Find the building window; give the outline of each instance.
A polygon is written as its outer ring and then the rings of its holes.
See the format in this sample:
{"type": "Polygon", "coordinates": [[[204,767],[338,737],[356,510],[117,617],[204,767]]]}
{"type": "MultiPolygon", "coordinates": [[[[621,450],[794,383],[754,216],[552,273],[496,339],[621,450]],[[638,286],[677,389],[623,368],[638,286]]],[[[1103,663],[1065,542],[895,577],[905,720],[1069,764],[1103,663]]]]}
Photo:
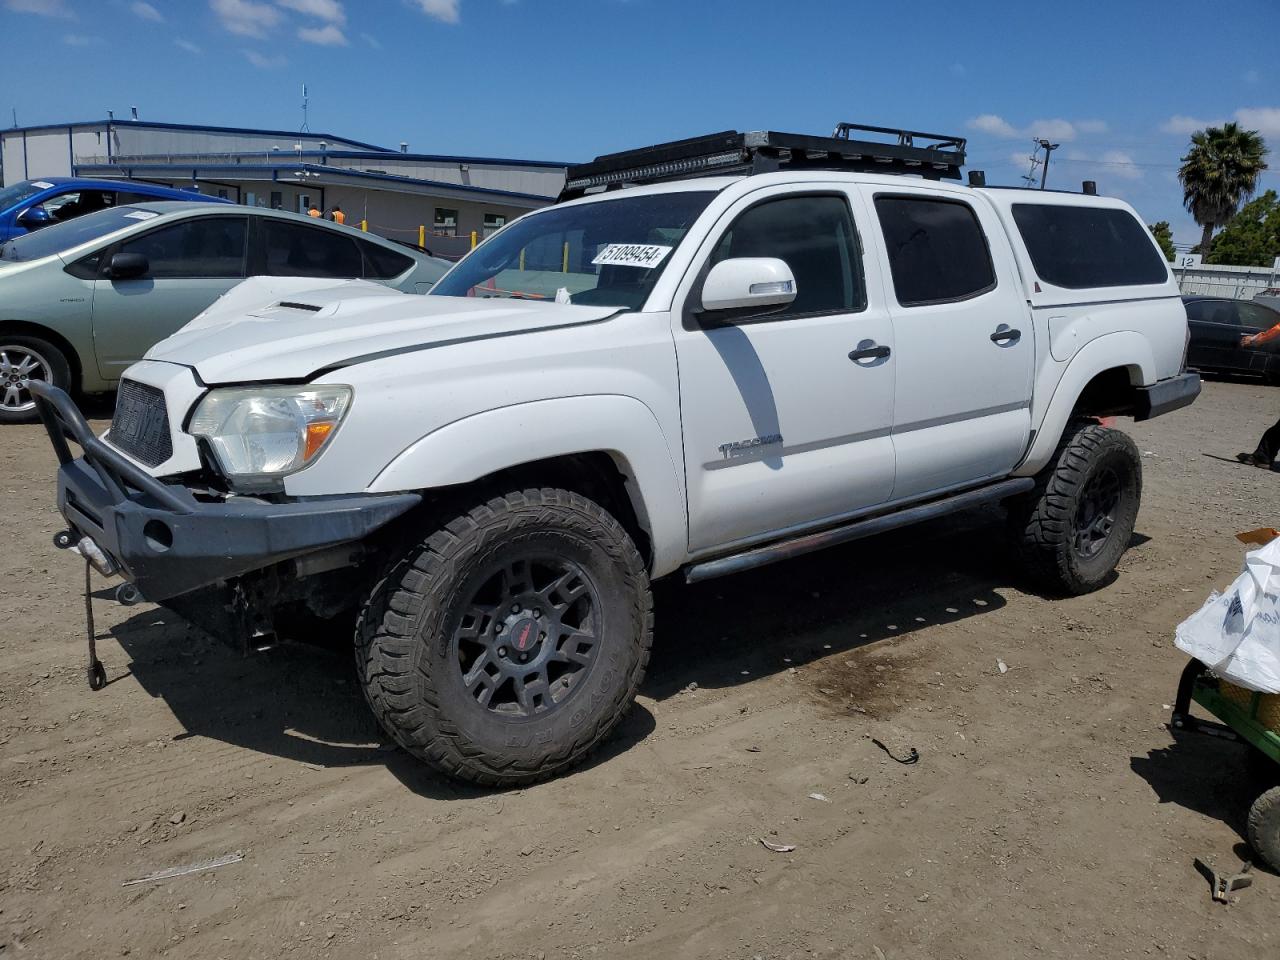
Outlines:
{"type": "Polygon", "coordinates": [[[490,235],[503,227],[507,221],[507,216],[489,213],[483,214],[483,236],[487,238],[490,235]]]}
{"type": "Polygon", "coordinates": [[[436,208],[434,212],[433,231],[436,235],[457,236],[459,214],[457,209],[436,208]]]}
{"type": "Polygon", "coordinates": [[[270,191],[270,209],[283,209],[283,195],[282,191],[270,191]]]}

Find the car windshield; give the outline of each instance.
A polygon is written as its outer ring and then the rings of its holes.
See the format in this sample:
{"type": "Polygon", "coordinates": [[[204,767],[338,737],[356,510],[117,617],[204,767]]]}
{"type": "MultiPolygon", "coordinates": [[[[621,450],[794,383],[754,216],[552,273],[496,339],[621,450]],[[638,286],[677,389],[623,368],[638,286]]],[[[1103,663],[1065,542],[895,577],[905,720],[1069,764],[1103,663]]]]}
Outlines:
{"type": "Polygon", "coordinates": [[[52,184],[45,182],[23,181],[0,190],[0,210],[5,210],[49,188],[52,184]]]}
{"type": "Polygon", "coordinates": [[[524,218],[499,231],[468,256],[431,290],[431,295],[516,298],[640,309],[675,249],[693,222],[715,195],[712,191],[680,191],[634,196],[556,208],[524,218]]]}
{"type": "Polygon", "coordinates": [[[159,216],[157,212],[130,207],[112,207],[46,227],[10,240],[0,246],[0,260],[13,261],[33,260],[61,252],[119,230],[159,216]]]}

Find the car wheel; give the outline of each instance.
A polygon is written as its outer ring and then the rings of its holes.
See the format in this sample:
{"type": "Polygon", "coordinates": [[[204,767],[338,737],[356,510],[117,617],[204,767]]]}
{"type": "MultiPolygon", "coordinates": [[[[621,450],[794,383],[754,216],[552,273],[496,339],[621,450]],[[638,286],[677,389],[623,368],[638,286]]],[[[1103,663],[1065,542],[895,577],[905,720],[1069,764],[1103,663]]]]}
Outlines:
{"type": "Polygon", "coordinates": [[[1079,421],[1068,427],[1053,460],[1038,476],[1035,490],[1011,506],[1010,520],[1025,567],[1035,580],[1052,592],[1079,595],[1098,589],[1107,582],[1132,537],[1141,497],[1142,476],[1140,454],[1129,435],[1091,421],[1079,421]]]}
{"type": "Polygon", "coordinates": [[[33,422],[38,419],[34,397],[27,387],[32,380],[41,380],[69,390],[71,377],[68,363],[62,352],[51,344],[36,337],[0,334],[0,423],[18,423],[33,422]]]}
{"type": "Polygon", "coordinates": [[[645,671],[652,638],[652,604],[646,568],[628,533],[605,509],[576,493],[551,488],[507,493],[450,520],[395,564],[365,604],[356,633],[357,670],[368,701],[383,728],[407,751],[449,775],[489,786],[515,786],[548,778],[577,764],[603,739],[629,708],[645,671]]]}

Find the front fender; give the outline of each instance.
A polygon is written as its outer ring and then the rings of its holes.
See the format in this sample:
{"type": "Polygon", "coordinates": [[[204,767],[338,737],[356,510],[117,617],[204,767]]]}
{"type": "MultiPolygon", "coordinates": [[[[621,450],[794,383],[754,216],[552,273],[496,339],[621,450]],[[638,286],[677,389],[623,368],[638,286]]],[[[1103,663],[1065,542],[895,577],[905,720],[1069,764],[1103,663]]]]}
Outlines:
{"type": "Polygon", "coordinates": [[[639,520],[651,537],[655,578],[679,568],[687,555],[687,521],[683,481],[660,424],[646,405],[630,396],[594,395],[535,401],[487,411],[445,425],[409,445],[376,476],[367,489],[372,493],[425,489],[471,482],[500,470],[553,457],[601,451],[610,455],[627,481],[627,489],[639,520]]]}
{"type": "Polygon", "coordinates": [[[1097,375],[1111,369],[1122,368],[1128,371],[1131,383],[1135,386],[1154,383],[1158,378],[1157,367],[1149,340],[1142,334],[1131,331],[1121,331],[1096,338],[1080,349],[1061,371],[1055,383],[1047,382],[1043,371],[1037,378],[1036,390],[1039,396],[1049,391],[1050,398],[1039,419],[1040,425],[1026,455],[1013,474],[1019,476],[1032,476],[1044,467],[1053,455],[1083,390],[1097,375]]]}

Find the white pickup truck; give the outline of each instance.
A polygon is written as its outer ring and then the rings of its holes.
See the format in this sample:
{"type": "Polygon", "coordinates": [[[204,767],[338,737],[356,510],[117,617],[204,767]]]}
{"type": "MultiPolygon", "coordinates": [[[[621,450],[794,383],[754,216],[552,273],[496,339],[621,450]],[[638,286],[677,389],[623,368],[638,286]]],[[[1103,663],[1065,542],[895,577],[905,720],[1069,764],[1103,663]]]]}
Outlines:
{"type": "MultiPolygon", "coordinates": [[[[1192,403],[1201,384],[1183,369],[1188,327],[1178,290],[1156,243],[1126,203],[1096,196],[956,184],[963,142],[921,146],[905,131],[896,145],[832,138],[729,133],[604,158],[570,171],[569,200],[513,221],[454,267],[424,299],[363,282],[247,280],[126,373],[110,431],[96,438],[65,393],[43,384],[34,388],[59,457],[58,504],[70,527],[56,541],[208,629],[261,645],[299,618],[352,616],[358,676],[381,724],[404,749],[450,774],[488,785],[522,784],[566,770],[597,744],[627,709],[646,669],[653,627],[650,580],[678,573],[694,582],[990,501],[1005,502],[1027,568],[1048,591],[1081,594],[1106,583],[1132,534],[1141,492],[1141,459],[1128,435],[1099,424],[1099,416],[1153,417],[1192,403]]],[[[103,670],[91,653],[91,684],[101,685],[103,670]]]]}

